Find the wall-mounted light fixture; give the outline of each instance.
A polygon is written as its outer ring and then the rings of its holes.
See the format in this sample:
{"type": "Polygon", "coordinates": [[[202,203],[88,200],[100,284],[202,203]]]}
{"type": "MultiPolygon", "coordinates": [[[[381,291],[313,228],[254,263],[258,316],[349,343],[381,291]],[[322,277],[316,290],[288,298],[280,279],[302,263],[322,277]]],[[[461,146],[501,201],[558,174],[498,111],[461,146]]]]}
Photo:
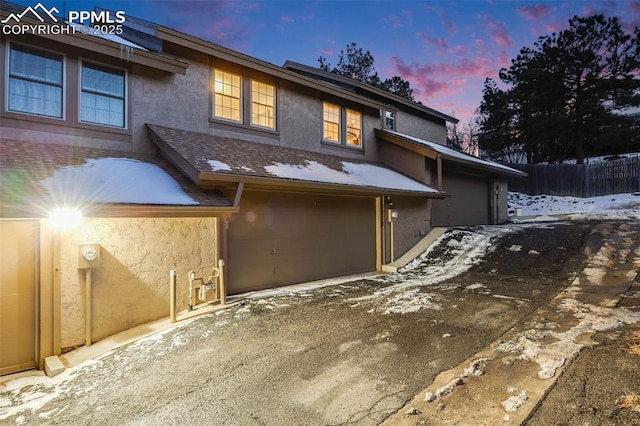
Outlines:
{"type": "Polygon", "coordinates": [[[51,227],[55,230],[59,231],[63,231],[72,229],[76,227],[82,223],[83,217],[82,213],[79,210],[71,208],[60,208],[55,210],[49,215],[48,220],[51,227]]]}

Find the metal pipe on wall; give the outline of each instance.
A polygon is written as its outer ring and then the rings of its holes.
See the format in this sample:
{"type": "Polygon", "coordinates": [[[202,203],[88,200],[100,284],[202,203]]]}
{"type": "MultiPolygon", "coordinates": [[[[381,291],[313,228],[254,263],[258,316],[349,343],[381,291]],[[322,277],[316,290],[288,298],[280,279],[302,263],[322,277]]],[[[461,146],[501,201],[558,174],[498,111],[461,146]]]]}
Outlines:
{"type": "Polygon", "coordinates": [[[219,276],[219,294],[220,304],[224,306],[225,304],[226,306],[226,291],[224,277],[224,262],[223,258],[218,260],[219,276]]]}
{"type": "Polygon", "coordinates": [[[92,296],[92,287],[91,283],[92,279],[92,271],[90,267],[85,270],[85,345],[89,347],[92,343],[92,302],[91,304],[92,296]]]}
{"type": "Polygon", "coordinates": [[[176,271],[171,269],[170,274],[170,315],[171,323],[176,323],[176,271]]]}

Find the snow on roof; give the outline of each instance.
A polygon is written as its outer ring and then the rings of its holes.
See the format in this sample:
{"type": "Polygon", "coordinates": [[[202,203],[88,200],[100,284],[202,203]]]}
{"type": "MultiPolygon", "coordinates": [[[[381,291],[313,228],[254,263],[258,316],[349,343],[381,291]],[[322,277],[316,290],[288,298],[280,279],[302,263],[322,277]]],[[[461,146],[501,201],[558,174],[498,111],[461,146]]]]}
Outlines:
{"type": "Polygon", "coordinates": [[[216,160],[208,160],[208,162],[211,167],[212,171],[232,171],[231,167],[227,164],[223,162],[216,160]]]}
{"type": "Polygon", "coordinates": [[[215,135],[194,132],[146,124],[152,140],[163,149],[176,154],[197,171],[199,179],[214,181],[222,175],[236,175],[239,180],[247,178],[285,179],[294,186],[297,182],[340,185],[340,190],[351,190],[371,192],[372,190],[409,192],[415,195],[426,194],[443,197],[443,193],[382,164],[358,160],[351,160],[325,153],[308,151],[273,145],[258,143],[215,135]]]}
{"type": "Polygon", "coordinates": [[[41,186],[57,199],[72,201],[79,201],[99,203],[118,203],[141,204],[170,205],[195,205],[200,204],[186,194],[178,183],[170,175],[157,165],[136,160],[121,158],[101,158],[99,159],[86,159],[83,165],[64,166],[57,168],[53,175],[39,182],[41,186]]]}
{"type": "Polygon", "coordinates": [[[333,183],[358,186],[369,186],[382,188],[421,192],[439,193],[436,189],[431,188],[389,169],[365,163],[342,162],[342,171],[336,170],[314,161],[306,161],[305,165],[297,165],[278,163],[265,167],[266,171],[276,177],[323,183],[333,183]]]}
{"type": "Polygon", "coordinates": [[[472,163],[489,168],[497,170],[501,170],[510,174],[525,175],[523,172],[501,164],[481,159],[477,157],[464,153],[455,150],[437,143],[418,138],[398,132],[384,129],[384,132],[409,140],[417,144],[425,146],[441,154],[444,159],[450,160],[455,162],[472,163]]]}

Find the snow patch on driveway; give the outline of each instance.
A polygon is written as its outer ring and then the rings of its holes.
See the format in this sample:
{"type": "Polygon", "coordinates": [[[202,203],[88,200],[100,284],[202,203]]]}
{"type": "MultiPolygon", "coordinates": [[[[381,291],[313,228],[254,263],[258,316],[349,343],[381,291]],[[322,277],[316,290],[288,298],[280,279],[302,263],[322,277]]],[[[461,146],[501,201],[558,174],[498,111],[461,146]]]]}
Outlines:
{"type": "Polygon", "coordinates": [[[534,328],[517,334],[513,339],[499,343],[496,349],[503,352],[518,354],[504,359],[505,364],[520,360],[533,361],[539,365],[538,379],[549,379],[555,376],[556,370],[564,365],[567,359],[572,358],[585,346],[577,341],[579,337],[617,328],[625,324],[632,324],[640,322],[640,312],[636,312],[623,308],[609,308],[582,303],[574,299],[569,298],[563,300],[558,307],[558,311],[572,313],[579,321],[576,325],[564,332],[558,332],[548,325],[540,324],[533,324],[534,328]],[[550,337],[553,343],[545,343],[550,337]]]}

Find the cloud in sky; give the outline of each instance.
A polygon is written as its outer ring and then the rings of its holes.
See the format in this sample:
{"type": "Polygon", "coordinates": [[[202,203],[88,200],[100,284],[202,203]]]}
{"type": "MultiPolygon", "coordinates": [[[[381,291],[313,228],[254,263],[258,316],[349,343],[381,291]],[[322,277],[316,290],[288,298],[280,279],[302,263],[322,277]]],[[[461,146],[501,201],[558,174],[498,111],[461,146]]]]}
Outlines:
{"type": "Polygon", "coordinates": [[[405,9],[397,13],[382,17],[380,20],[383,24],[383,28],[391,27],[394,28],[399,28],[410,27],[413,23],[413,11],[405,9]]]}
{"type": "Polygon", "coordinates": [[[420,64],[416,62],[406,63],[403,59],[392,55],[391,60],[395,71],[400,77],[411,82],[413,87],[423,98],[428,99],[438,94],[450,94],[461,90],[469,77],[484,81],[485,77],[496,75],[495,62],[486,57],[464,58],[458,58],[456,62],[452,63],[445,62],[420,64]]]}
{"type": "Polygon", "coordinates": [[[552,9],[550,6],[542,4],[536,4],[538,5],[526,6],[517,8],[517,12],[527,20],[530,21],[535,21],[539,20],[544,19],[551,13],[552,9]]]}
{"type": "Polygon", "coordinates": [[[207,2],[199,1],[162,1],[153,4],[161,10],[166,19],[163,24],[192,35],[206,39],[233,49],[241,50],[246,49],[264,24],[256,22],[253,18],[263,6],[259,3],[226,1],[207,2]]]}
{"type": "Polygon", "coordinates": [[[493,19],[490,15],[486,14],[482,14],[477,17],[479,21],[482,28],[489,33],[489,35],[498,46],[502,48],[509,48],[513,46],[513,40],[506,26],[503,22],[499,22],[493,19]]]}
{"type": "Polygon", "coordinates": [[[448,44],[444,37],[434,37],[428,36],[420,32],[416,32],[416,37],[422,41],[425,47],[433,46],[443,48],[449,48],[448,44]]]}

